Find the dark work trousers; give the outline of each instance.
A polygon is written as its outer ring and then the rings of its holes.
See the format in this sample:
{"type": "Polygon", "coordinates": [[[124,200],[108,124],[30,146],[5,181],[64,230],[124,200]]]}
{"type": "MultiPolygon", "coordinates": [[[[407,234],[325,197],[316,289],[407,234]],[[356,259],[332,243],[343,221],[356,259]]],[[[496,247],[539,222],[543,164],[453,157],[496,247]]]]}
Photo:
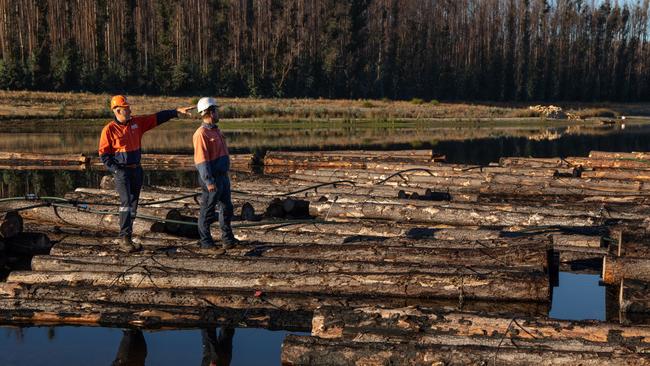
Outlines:
{"type": "Polygon", "coordinates": [[[218,335],[215,328],[202,329],[202,339],[203,351],[202,366],[229,366],[232,358],[232,347],[235,330],[229,327],[222,327],[218,335]]]}
{"type": "Polygon", "coordinates": [[[132,227],[137,211],[139,197],[143,182],[143,170],[141,166],[131,168],[119,168],[115,173],[115,185],[120,197],[119,217],[120,225],[120,230],[119,237],[132,236],[132,227]]]}
{"type": "Polygon", "coordinates": [[[201,180],[202,193],[200,199],[201,206],[198,221],[198,227],[200,238],[200,242],[202,246],[213,246],[214,242],[210,232],[210,225],[218,219],[222,236],[222,241],[227,242],[232,241],[234,237],[231,226],[234,209],[231,197],[231,190],[229,177],[226,174],[215,176],[215,181],[216,191],[209,192],[205,183],[201,180]],[[215,211],[218,205],[218,216],[215,211]]]}

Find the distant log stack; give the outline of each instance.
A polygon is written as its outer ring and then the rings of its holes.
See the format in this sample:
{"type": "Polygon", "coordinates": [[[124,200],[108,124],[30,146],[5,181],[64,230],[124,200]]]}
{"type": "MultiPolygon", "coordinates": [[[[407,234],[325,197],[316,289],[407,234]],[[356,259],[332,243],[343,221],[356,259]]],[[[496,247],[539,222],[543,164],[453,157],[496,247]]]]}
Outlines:
{"type": "Polygon", "coordinates": [[[399,163],[410,164],[418,162],[425,163],[444,160],[444,156],[436,155],[430,150],[407,150],[403,151],[322,151],[316,152],[312,151],[302,152],[271,151],[267,152],[264,158],[264,167],[280,166],[296,168],[342,168],[365,169],[368,163],[387,163],[392,164],[399,163]]]}

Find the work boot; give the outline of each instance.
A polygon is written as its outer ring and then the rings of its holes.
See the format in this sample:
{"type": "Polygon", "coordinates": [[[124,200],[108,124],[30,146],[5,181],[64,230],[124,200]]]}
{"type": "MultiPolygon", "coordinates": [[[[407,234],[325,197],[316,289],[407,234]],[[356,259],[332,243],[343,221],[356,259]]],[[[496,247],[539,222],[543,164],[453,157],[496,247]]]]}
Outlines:
{"type": "Polygon", "coordinates": [[[241,241],[237,239],[233,236],[232,238],[226,239],[222,241],[222,248],[225,249],[231,249],[237,245],[241,243],[241,241]]]}
{"type": "Polygon", "coordinates": [[[138,252],[139,251],[143,250],[143,245],[142,247],[141,240],[137,238],[136,239],[132,239],[132,244],[135,248],[138,252]]]}
{"type": "Polygon", "coordinates": [[[138,251],[138,250],[132,241],[131,237],[127,236],[120,238],[119,247],[120,250],[127,253],[133,253],[138,251]]]}

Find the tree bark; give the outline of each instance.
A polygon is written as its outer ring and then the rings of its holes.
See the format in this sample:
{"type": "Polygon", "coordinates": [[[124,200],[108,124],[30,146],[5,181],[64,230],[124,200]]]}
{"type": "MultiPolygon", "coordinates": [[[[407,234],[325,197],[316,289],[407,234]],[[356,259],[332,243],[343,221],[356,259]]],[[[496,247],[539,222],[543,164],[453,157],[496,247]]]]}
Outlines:
{"type": "MultiPolygon", "coordinates": [[[[634,352],[636,346],[641,350],[649,345],[650,331],[647,327],[633,327],[594,321],[574,321],[554,320],[539,316],[530,318],[519,318],[496,314],[482,314],[466,312],[443,312],[433,309],[411,307],[398,309],[378,308],[364,308],[348,309],[333,307],[324,307],[315,310],[312,325],[312,336],[328,339],[346,339],[358,341],[372,341],[373,336],[391,336],[397,339],[415,341],[420,344],[437,344],[441,341],[448,341],[445,336],[456,336],[470,344],[476,341],[487,341],[475,345],[497,346],[497,343],[507,338],[515,345],[528,346],[519,342],[531,341],[530,345],[558,350],[573,351],[589,350],[589,345],[596,347],[592,350],[621,351],[634,352]],[[552,340],[561,342],[546,343],[552,340]],[[611,336],[618,333],[618,337],[611,336]]],[[[445,343],[449,345],[463,345],[456,343],[445,343]]]]}
{"type": "Polygon", "coordinates": [[[28,284],[0,283],[0,299],[11,299],[94,302],[109,302],[117,304],[155,305],[179,307],[202,307],[208,305],[221,308],[228,308],[244,310],[249,308],[270,309],[275,308],[293,312],[310,311],[308,330],[311,328],[312,313],[314,309],[324,306],[340,306],[353,308],[379,306],[394,308],[410,306],[422,306],[439,309],[443,311],[469,311],[505,313],[520,316],[535,316],[548,313],[550,303],[516,301],[512,302],[496,301],[481,301],[464,299],[461,303],[456,299],[446,299],[403,297],[349,296],[312,296],[304,294],[285,294],[263,293],[258,297],[251,291],[222,291],[181,288],[177,289],[145,288],[120,288],[96,286],[65,286],[42,284],[28,284]]]}
{"type": "Polygon", "coordinates": [[[603,258],[602,278],[604,283],[609,284],[618,284],[623,279],[647,281],[650,281],[650,260],[643,258],[617,257],[609,255],[603,258]]]}
{"type": "MultiPolygon", "coordinates": [[[[462,249],[458,248],[437,248],[433,251],[431,248],[413,247],[381,246],[368,244],[321,245],[316,244],[305,244],[301,245],[256,245],[240,246],[226,251],[230,255],[240,255],[270,258],[316,259],[321,260],[348,261],[386,261],[408,263],[425,263],[431,265],[464,265],[468,266],[479,265],[544,268],[548,267],[547,254],[547,247],[536,244],[509,247],[477,248],[462,249]]],[[[94,247],[89,245],[57,244],[51,250],[52,255],[64,256],[69,255],[88,255],[111,252],[117,250],[116,246],[109,246],[103,245],[94,247]]],[[[180,247],[174,248],[174,252],[187,253],[194,252],[205,255],[215,254],[215,250],[201,250],[197,247],[184,249],[180,247]]],[[[163,251],[165,246],[158,246],[153,248],[163,251]]]]}
{"type": "Polygon", "coordinates": [[[428,264],[367,262],[355,261],[326,261],[307,259],[261,258],[231,257],[208,258],[192,256],[179,256],[153,255],[149,256],[131,255],[97,256],[72,256],[66,257],[44,256],[33,257],[31,266],[33,271],[41,271],[64,272],[68,271],[83,272],[110,272],[145,271],[149,270],[164,273],[169,271],[207,273],[271,273],[275,272],[294,273],[365,273],[406,274],[410,273],[473,274],[489,275],[500,271],[518,274],[525,278],[529,272],[534,271],[529,268],[477,266],[469,268],[462,266],[432,266],[428,264]]]}
{"type": "MultiPolygon", "coordinates": [[[[103,231],[115,232],[119,231],[119,217],[116,215],[87,212],[73,207],[51,207],[38,207],[20,211],[22,216],[31,220],[48,222],[54,224],[66,225],[86,228],[103,231]]],[[[133,235],[142,235],[157,230],[154,222],[141,219],[135,219],[133,226],[133,235]]],[[[162,218],[166,216],[168,210],[164,209],[150,209],[140,208],[138,213],[144,213],[162,218]]],[[[6,207],[15,209],[24,207],[30,205],[22,202],[3,203],[0,207],[6,207]]],[[[99,206],[101,211],[106,207],[99,206]]],[[[109,208],[110,212],[117,208],[109,208]]]]}
{"type": "Polygon", "coordinates": [[[8,163],[18,165],[59,165],[63,166],[70,165],[82,165],[87,164],[91,159],[81,154],[72,154],[50,155],[31,153],[0,152],[0,163],[8,163]]]}
{"type": "Polygon", "coordinates": [[[411,343],[398,344],[354,342],[350,341],[326,340],[313,337],[290,335],[285,338],[282,349],[282,365],[357,365],[361,364],[386,365],[400,364],[421,365],[427,364],[462,365],[488,365],[498,360],[498,365],[521,366],[535,365],[554,366],[577,364],[585,366],[606,365],[622,366],[643,365],[650,365],[650,358],[642,354],[631,354],[551,351],[524,348],[520,349],[464,346],[424,346],[411,343]]]}
{"type": "Polygon", "coordinates": [[[386,219],[401,222],[417,222],[467,226],[595,226],[604,220],[587,216],[567,216],[565,211],[557,210],[558,215],[497,211],[488,212],[489,206],[470,208],[461,208],[440,206],[418,207],[411,202],[401,204],[371,203],[363,205],[351,203],[329,202],[311,202],[310,207],[310,215],[320,217],[339,217],[373,219],[386,219]]]}
{"type": "Polygon", "coordinates": [[[135,327],[151,329],[166,328],[174,329],[183,328],[199,328],[209,326],[241,326],[282,330],[304,331],[308,329],[311,312],[305,311],[294,311],[288,312],[272,308],[268,309],[253,308],[249,309],[236,309],[215,307],[207,303],[200,307],[175,307],[146,304],[138,305],[130,304],[123,306],[104,301],[97,302],[58,301],[32,299],[24,300],[10,299],[0,301],[0,320],[4,324],[25,325],[54,325],[58,326],[73,325],[123,327],[135,327]]]}
{"type": "Polygon", "coordinates": [[[434,297],[438,298],[525,301],[549,302],[550,290],[548,279],[545,275],[531,275],[528,281],[517,280],[513,281],[507,273],[495,273],[488,276],[481,275],[425,274],[377,274],[307,273],[298,275],[281,273],[255,274],[199,274],[195,272],[167,274],[147,273],[83,272],[30,272],[14,271],[8,276],[7,283],[32,284],[60,284],[64,286],[112,286],[123,287],[216,289],[244,291],[260,290],[266,292],[311,294],[367,296],[371,294],[379,296],[434,297]]]}

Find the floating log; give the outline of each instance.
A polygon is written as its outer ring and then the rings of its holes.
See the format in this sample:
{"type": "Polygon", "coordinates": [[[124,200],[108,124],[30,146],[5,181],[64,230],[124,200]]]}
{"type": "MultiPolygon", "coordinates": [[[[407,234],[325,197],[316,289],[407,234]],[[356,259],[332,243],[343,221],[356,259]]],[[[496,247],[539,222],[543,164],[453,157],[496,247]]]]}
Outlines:
{"type": "Polygon", "coordinates": [[[650,314],[650,282],[624,279],[620,281],[619,293],[617,297],[619,308],[622,313],[639,313],[650,314]]]}
{"type": "Polygon", "coordinates": [[[625,257],[617,257],[609,255],[603,258],[602,273],[603,282],[607,284],[618,284],[623,279],[650,281],[650,259],[625,257]]]}
{"type": "Polygon", "coordinates": [[[49,254],[50,251],[53,244],[52,243],[47,235],[43,233],[24,232],[5,240],[6,248],[7,252],[14,255],[31,256],[39,254],[49,254]]]}
{"type": "Polygon", "coordinates": [[[549,301],[550,289],[547,277],[541,274],[537,275],[533,273],[524,281],[507,273],[494,273],[488,276],[473,274],[469,275],[439,274],[382,274],[304,273],[299,275],[280,273],[268,273],[263,276],[256,274],[221,274],[217,273],[199,274],[195,272],[166,274],[148,273],[82,272],[47,272],[15,271],[8,274],[7,283],[31,284],[60,284],[66,286],[108,286],[123,287],[220,289],[225,290],[241,290],[287,293],[315,294],[392,296],[482,299],[487,300],[498,299],[514,301],[549,301]]]}
{"type": "Polygon", "coordinates": [[[410,202],[402,204],[391,204],[373,203],[363,204],[332,202],[311,202],[310,207],[310,215],[320,217],[335,217],[381,219],[393,220],[399,222],[418,222],[444,224],[461,226],[465,225],[470,226],[597,226],[602,220],[587,216],[560,216],[564,212],[557,210],[558,216],[539,213],[526,213],[499,211],[488,212],[489,206],[483,206],[483,208],[467,209],[448,207],[442,205],[436,206],[432,202],[430,207],[419,207],[410,202]]]}
{"type": "Polygon", "coordinates": [[[520,366],[535,365],[555,366],[573,364],[588,366],[601,365],[650,365],[650,357],[644,354],[553,351],[531,348],[509,348],[491,347],[420,345],[412,343],[393,344],[387,343],[358,342],[343,340],[329,340],[305,336],[288,335],[283,342],[281,358],[283,365],[378,365],[391,365],[395,364],[422,365],[452,364],[465,365],[486,365],[491,364],[520,366]]]}
{"type": "Polygon", "coordinates": [[[556,234],[552,236],[553,244],[554,248],[567,247],[592,248],[599,248],[603,247],[603,240],[601,236],[581,235],[564,235],[556,234]]]}
{"type": "Polygon", "coordinates": [[[136,255],[88,256],[75,256],[61,257],[40,255],[33,258],[31,264],[32,271],[71,272],[141,272],[146,271],[163,273],[178,272],[215,273],[271,273],[275,272],[294,273],[366,273],[393,274],[416,273],[439,274],[476,274],[489,275],[499,271],[504,272],[520,273],[523,281],[532,269],[528,268],[477,266],[433,266],[429,264],[349,261],[329,261],[305,259],[226,257],[209,258],[193,256],[176,255],[172,256],[164,255],[150,255],[144,256],[136,255]]]}
{"type": "Polygon", "coordinates": [[[228,326],[264,328],[275,330],[305,331],[312,313],[305,311],[295,311],[289,312],[277,309],[261,309],[257,308],[243,309],[235,309],[215,307],[209,304],[199,307],[175,307],[146,304],[139,305],[129,304],[125,306],[103,302],[58,301],[31,299],[9,299],[0,301],[0,320],[3,324],[26,325],[76,325],[93,326],[134,327],[151,329],[166,328],[174,329],[183,328],[201,328],[209,326],[228,326]]]}
{"type": "MultiPolygon", "coordinates": [[[[231,255],[241,255],[271,258],[279,258],[312,259],[338,261],[380,261],[410,263],[420,263],[432,265],[444,265],[489,266],[528,267],[539,269],[548,267],[547,250],[544,246],[536,245],[527,245],[511,247],[480,248],[476,249],[440,248],[433,250],[429,248],[382,246],[362,244],[326,245],[310,244],[302,245],[265,245],[230,248],[227,253],[231,255]]],[[[62,256],[102,254],[117,250],[117,247],[102,245],[98,246],[66,244],[56,244],[51,251],[52,255],[62,256]]],[[[183,251],[199,253],[205,255],[215,254],[215,250],[200,250],[196,247],[183,251]]],[[[175,252],[183,248],[174,248],[175,252]]],[[[166,249],[161,247],[162,252],[166,249]]]]}
{"type": "Polygon", "coordinates": [[[16,211],[10,211],[5,213],[0,216],[0,238],[9,238],[13,237],[17,235],[23,231],[23,219],[21,215],[16,211]]]}
{"type": "Polygon", "coordinates": [[[252,291],[220,291],[182,288],[174,289],[146,288],[122,288],[94,286],[82,287],[62,286],[42,284],[14,284],[0,283],[0,298],[5,299],[46,300],[92,302],[109,302],[117,304],[155,305],[178,307],[202,307],[209,305],[220,308],[241,309],[255,308],[266,309],[275,308],[290,312],[309,311],[310,315],[306,330],[311,329],[312,314],[314,309],[324,306],[340,306],[354,308],[361,307],[384,306],[397,308],[416,305],[448,311],[457,311],[461,310],[510,314],[522,316],[533,316],[549,313],[549,303],[516,301],[514,302],[465,300],[461,302],[456,299],[432,299],[401,297],[347,296],[312,296],[301,294],[287,294],[265,293],[257,295],[252,291]]]}
{"type": "Polygon", "coordinates": [[[621,351],[625,352],[644,351],[650,346],[650,330],[646,327],[632,327],[593,321],[573,321],[553,320],[545,317],[517,318],[510,316],[464,312],[446,312],[435,309],[409,307],[396,309],[371,307],[354,309],[335,307],[324,307],[315,310],[312,325],[312,335],[323,339],[346,339],[362,342],[370,342],[388,339],[407,340],[421,344],[469,345],[516,347],[534,346],[540,348],[568,351],[621,351]],[[507,338],[507,345],[502,342],[507,338]]]}

